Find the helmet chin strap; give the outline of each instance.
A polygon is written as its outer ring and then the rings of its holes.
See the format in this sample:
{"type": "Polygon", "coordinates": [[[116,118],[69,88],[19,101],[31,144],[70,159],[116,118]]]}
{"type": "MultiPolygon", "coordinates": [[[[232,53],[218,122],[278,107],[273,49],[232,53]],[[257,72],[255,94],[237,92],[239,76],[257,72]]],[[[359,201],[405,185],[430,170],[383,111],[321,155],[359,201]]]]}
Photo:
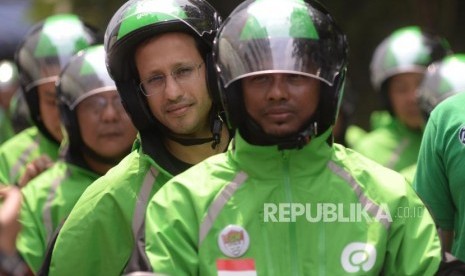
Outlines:
{"type": "Polygon", "coordinates": [[[211,144],[212,149],[214,149],[220,144],[221,140],[221,135],[223,122],[219,116],[218,116],[213,120],[212,131],[212,137],[206,138],[184,138],[178,137],[170,133],[166,133],[167,138],[185,146],[190,146],[204,144],[213,141],[212,146],[211,144]]]}
{"type": "Polygon", "coordinates": [[[289,139],[288,141],[284,141],[280,143],[278,143],[278,150],[295,149],[293,148],[301,149],[307,144],[310,142],[311,138],[316,136],[318,133],[318,126],[317,122],[312,122],[307,128],[300,132],[293,138],[289,139]]]}
{"type": "Polygon", "coordinates": [[[317,121],[311,118],[307,124],[304,124],[308,126],[298,133],[282,137],[273,136],[266,133],[264,131],[249,115],[245,123],[245,129],[244,138],[249,142],[253,144],[260,145],[270,146],[271,145],[278,145],[278,150],[295,149],[300,149],[310,142],[311,138],[317,136],[318,132],[318,125],[317,121]]]}

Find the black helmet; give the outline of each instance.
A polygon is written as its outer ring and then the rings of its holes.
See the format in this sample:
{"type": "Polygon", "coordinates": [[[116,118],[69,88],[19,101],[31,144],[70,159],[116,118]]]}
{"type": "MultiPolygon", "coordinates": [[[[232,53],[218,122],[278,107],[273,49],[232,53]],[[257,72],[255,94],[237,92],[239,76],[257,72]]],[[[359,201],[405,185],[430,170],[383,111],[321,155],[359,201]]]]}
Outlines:
{"type": "Polygon", "coordinates": [[[371,81],[375,91],[380,92],[383,104],[392,114],[392,109],[387,92],[387,84],[389,79],[395,75],[409,72],[424,73],[428,65],[435,61],[439,60],[452,52],[448,43],[445,39],[417,26],[408,26],[397,29],[380,43],[374,51],[370,66],[370,73],[371,81]]]}
{"type": "Polygon", "coordinates": [[[96,94],[109,91],[116,91],[116,85],[109,75],[105,63],[105,53],[103,45],[96,45],[80,51],[74,56],[61,72],[60,77],[56,84],[58,102],[60,110],[61,121],[66,130],[66,136],[69,142],[69,152],[74,155],[79,155],[83,148],[83,143],[77,118],[76,109],[77,105],[87,98],[96,94]]]}
{"type": "Polygon", "coordinates": [[[179,31],[191,34],[204,50],[202,54],[206,64],[208,86],[213,102],[213,109],[217,109],[220,105],[215,95],[218,94],[212,89],[217,89],[216,76],[213,69],[210,51],[213,40],[220,23],[220,17],[214,8],[205,1],[197,0],[129,0],[115,14],[108,25],[105,35],[105,49],[107,53],[107,66],[111,76],[115,81],[125,107],[133,122],[143,138],[146,133],[158,133],[165,130],[164,126],[153,116],[147,104],[147,100],[140,90],[139,84],[140,80],[134,62],[134,55],[135,49],[140,43],[149,38],[162,33],[179,31]]]}
{"type": "Polygon", "coordinates": [[[331,15],[317,1],[296,1],[282,0],[260,1],[248,0],[238,6],[225,21],[216,38],[214,48],[214,56],[217,71],[220,77],[221,97],[230,127],[237,127],[241,128],[252,121],[245,111],[240,79],[258,73],[288,73],[299,74],[318,79],[322,84],[320,91],[320,100],[317,112],[300,133],[282,140],[276,140],[267,136],[259,126],[254,129],[260,136],[270,140],[272,144],[282,145],[286,144],[292,147],[301,147],[306,143],[308,136],[314,136],[323,133],[334,123],[342,96],[348,57],[348,47],[346,36],[339,28],[331,15]]]}
{"type": "Polygon", "coordinates": [[[83,22],[75,15],[71,14],[52,15],[40,23],[35,24],[27,34],[16,52],[16,61],[19,71],[21,84],[30,112],[32,120],[43,134],[52,140],[55,140],[46,128],[41,119],[37,90],[37,86],[44,83],[57,80],[60,72],[72,56],[80,50],[85,48],[97,42],[97,35],[96,30],[83,22]]]}

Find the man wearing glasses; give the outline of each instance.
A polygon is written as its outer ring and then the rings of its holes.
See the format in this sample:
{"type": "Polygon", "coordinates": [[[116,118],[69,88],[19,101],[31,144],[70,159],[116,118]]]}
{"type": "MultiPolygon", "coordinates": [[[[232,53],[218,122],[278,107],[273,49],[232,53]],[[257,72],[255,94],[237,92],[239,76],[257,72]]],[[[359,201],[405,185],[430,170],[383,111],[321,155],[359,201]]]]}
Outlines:
{"type": "Polygon", "coordinates": [[[99,177],[104,174],[130,152],[134,140],[136,136],[136,131],[122,105],[113,80],[109,76],[105,66],[105,52],[102,44],[83,50],[68,63],[61,75],[57,87],[58,104],[67,139],[63,143],[65,159],[57,161],[53,166],[29,182],[27,186],[23,188],[23,202],[21,212],[21,219],[22,229],[17,240],[17,246],[18,250],[33,272],[37,273],[43,261],[47,246],[55,231],[66,218],[84,190],[99,177]]]}
{"type": "Polygon", "coordinates": [[[105,48],[107,52],[107,67],[117,86],[125,107],[139,132],[139,137],[134,144],[133,152],[118,165],[90,186],[84,193],[69,216],[57,238],[51,261],[49,275],[118,275],[151,269],[145,257],[145,212],[148,201],[169,179],[212,155],[226,151],[230,138],[230,132],[222,123],[220,103],[216,92],[217,80],[212,67],[211,45],[220,21],[217,12],[205,1],[169,0],[130,0],[116,12],[108,26],[105,38],[105,48]]]}

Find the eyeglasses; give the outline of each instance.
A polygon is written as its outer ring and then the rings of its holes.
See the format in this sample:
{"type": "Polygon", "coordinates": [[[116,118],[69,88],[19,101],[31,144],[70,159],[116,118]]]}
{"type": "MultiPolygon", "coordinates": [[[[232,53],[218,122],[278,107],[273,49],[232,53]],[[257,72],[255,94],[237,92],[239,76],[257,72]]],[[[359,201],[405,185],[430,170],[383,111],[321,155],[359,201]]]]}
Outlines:
{"type": "MultiPolygon", "coordinates": [[[[199,65],[182,65],[173,70],[170,74],[176,83],[183,88],[191,84],[199,75],[199,70],[203,63],[202,61],[199,65]]],[[[149,96],[154,95],[160,93],[164,91],[166,87],[166,83],[167,75],[163,74],[157,74],[159,75],[154,75],[140,82],[139,86],[142,92],[145,96],[149,96]]]]}
{"type": "Polygon", "coordinates": [[[113,97],[109,98],[102,96],[98,95],[94,95],[87,98],[82,101],[79,105],[79,107],[85,110],[85,112],[91,113],[95,115],[98,115],[102,113],[107,107],[107,106],[111,104],[115,111],[120,114],[125,112],[124,108],[122,104],[121,99],[118,95],[118,97],[113,97]]]}

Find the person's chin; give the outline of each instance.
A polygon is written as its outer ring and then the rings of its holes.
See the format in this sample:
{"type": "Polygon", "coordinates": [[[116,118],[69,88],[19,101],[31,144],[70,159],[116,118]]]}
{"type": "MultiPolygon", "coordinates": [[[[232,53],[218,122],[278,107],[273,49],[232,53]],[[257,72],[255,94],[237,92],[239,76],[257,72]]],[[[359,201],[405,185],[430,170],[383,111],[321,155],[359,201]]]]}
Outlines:
{"type": "Polygon", "coordinates": [[[296,131],[292,129],[280,127],[271,127],[273,128],[269,128],[264,132],[270,135],[275,137],[280,138],[288,136],[293,135],[296,131]]]}
{"type": "Polygon", "coordinates": [[[416,120],[418,121],[409,120],[411,121],[407,121],[406,124],[409,128],[414,129],[421,129],[423,125],[423,121],[421,120],[416,120]]]}

